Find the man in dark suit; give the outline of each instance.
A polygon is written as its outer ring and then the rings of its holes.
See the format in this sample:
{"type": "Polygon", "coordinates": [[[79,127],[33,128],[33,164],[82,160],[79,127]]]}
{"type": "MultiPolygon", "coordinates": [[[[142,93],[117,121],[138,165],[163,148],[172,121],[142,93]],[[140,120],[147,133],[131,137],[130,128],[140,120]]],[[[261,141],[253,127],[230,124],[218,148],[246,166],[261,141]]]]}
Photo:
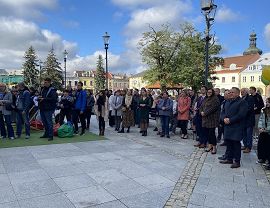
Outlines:
{"type": "Polygon", "coordinates": [[[248,153],[250,152],[252,148],[253,134],[253,129],[255,125],[255,118],[254,103],[255,105],[254,99],[253,97],[249,95],[249,91],[247,88],[243,88],[242,90],[241,88],[241,95],[242,99],[246,101],[248,105],[248,112],[245,121],[245,127],[243,140],[244,146],[242,147],[243,153],[248,153]]]}
{"type": "Polygon", "coordinates": [[[230,168],[239,168],[240,166],[241,154],[241,141],[243,138],[243,134],[245,127],[245,120],[247,115],[248,109],[248,105],[246,101],[240,98],[240,92],[239,88],[233,87],[230,91],[230,96],[231,100],[225,103],[224,109],[223,110],[221,114],[221,118],[224,122],[224,139],[226,140],[227,144],[227,153],[228,151],[227,159],[225,160],[220,161],[220,163],[225,164],[232,164],[230,168]]]}

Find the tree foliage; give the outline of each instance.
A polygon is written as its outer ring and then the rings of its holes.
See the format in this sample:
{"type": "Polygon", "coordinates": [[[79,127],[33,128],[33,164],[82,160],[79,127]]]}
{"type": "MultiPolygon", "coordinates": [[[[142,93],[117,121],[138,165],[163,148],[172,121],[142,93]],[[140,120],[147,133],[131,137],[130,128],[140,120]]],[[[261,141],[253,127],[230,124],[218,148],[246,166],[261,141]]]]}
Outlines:
{"type": "Polygon", "coordinates": [[[39,83],[39,73],[37,61],[37,56],[35,52],[35,50],[31,45],[25,53],[24,57],[25,61],[22,66],[23,71],[24,81],[26,85],[31,86],[38,87],[39,83]]]}
{"type": "MultiPolygon", "coordinates": [[[[162,89],[169,85],[182,84],[187,87],[197,88],[204,82],[205,60],[205,41],[202,34],[196,31],[194,27],[188,23],[182,24],[178,32],[168,25],[162,25],[161,29],[157,31],[152,27],[150,25],[150,31],[143,33],[143,37],[139,43],[143,62],[148,65],[149,68],[145,74],[144,79],[153,84],[159,80],[162,89]]],[[[216,44],[214,42],[210,45],[209,52],[209,75],[213,73],[214,66],[222,62],[223,59],[215,56],[221,51],[221,46],[216,44]]]]}
{"type": "Polygon", "coordinates": [[[63,74],[62,69],[54,52],[54,51],[53,47],[49,52],[43,67],[42,70],[42,77],[43,81],[45,78],[51,78],[52,82],[52,85],[57,89],[62,89],[63,81],[63,74]]]}
{"type": "Polygon", "coordinates": [[[94,81],[95,79],[95,88],[98,92],[99,91],[103,89],[105,89],[105,79],[106,81],[105,75],[103,59],[102,55],[99,55],[98,58],[97,63],[97,67],[95,76],[94,81]]]}

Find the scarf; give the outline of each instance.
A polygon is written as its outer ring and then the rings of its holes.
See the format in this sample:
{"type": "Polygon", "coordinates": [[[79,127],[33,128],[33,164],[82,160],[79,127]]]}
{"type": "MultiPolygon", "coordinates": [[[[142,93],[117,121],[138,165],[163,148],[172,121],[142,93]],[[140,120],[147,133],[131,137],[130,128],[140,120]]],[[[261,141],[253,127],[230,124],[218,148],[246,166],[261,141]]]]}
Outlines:
{"type": "Polygon", "coordinates": [[[100,112],[102,112],[102,106],[106,105],[105,104],[105,101],[104,96],[99,96],[97,100],[98,110],[100,112]]]}
{"type": "Polygon", "coordinates": [[[125,105],[128,107],[130,107],[132,102],[132,95],[126,95],[125,100],[125,105]]]}

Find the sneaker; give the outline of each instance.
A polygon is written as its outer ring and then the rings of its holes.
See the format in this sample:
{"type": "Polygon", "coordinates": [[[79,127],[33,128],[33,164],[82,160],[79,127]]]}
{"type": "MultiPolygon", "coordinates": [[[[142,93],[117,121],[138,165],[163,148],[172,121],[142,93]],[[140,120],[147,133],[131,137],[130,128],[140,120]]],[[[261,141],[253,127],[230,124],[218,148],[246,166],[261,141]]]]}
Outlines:
{"type": "Polygon", "coordinates": [[[16,139],[13,137],[8,138],[11,140],[12,140],[16,139]]]}
{"type": "Polygon", "coordinates": [[[53,137],[49,137],[51,138],[48,138],[48,141],[53,141],[53,137]]]}
{"type": "Polygon", "coordinates": [[[28,134],[25,138],[25,139],[29,139],[30,137],[28,134]]]}
{"type": "Polygon", "coordinates": [[[225,155],[218,157],[219,160],[226,160],[226,159],[225,155]]]}
{"type": "Polygon", "coordinates": [[[81,136],[85,135],[85,131],[84,130],[80,133],[80,137],[81,136]]]}
{"type": "Polygon", "coordinates": [[[6,137],[5,136],[1,136],[1,139],[6,139],[6,137]]]}
{"type": "Polygon", "coordinates": [[[234,161],[230,160],[226,159],[228,160],[221,160],[220,163],[223,164],[233,164],[233,162],[234,161]]]}
{"type": "Polygon", "coordinates": [[[74,135],[78,135],[78,131],[76,131],[75,130],[74,135]]]}

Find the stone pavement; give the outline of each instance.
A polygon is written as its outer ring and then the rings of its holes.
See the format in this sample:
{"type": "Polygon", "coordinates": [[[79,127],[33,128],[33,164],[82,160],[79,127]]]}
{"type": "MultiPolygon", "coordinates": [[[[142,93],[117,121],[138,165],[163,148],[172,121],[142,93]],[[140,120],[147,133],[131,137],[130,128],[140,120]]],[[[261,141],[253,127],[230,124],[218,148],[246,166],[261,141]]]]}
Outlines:
{"type": "MultiPolygon", "coordinates": [[[[170,139],[157,137],[151,128],[149,137],[140,137],[138,128],[132,128],[130,134],[118,134],[108,128],[105,133],[109,140],[75,143],[4,149],[0,149],[0,208],[72,208],[76,207],[117,208],[142,208],[183,207],[195,208],[200,207],[255,207],[270,207],[270,187],[262,168],[255,163],[256,159],[254,153],[247,155],[243,158],[243,165],[240,169],[232,170],[227,166],[220,165],[217,160],[218,155],[208,155],[202,151],[193,147],[194,140],[181,140],[177,135],[170,139]]],[[[97,132],[95,118],[92,118],[93,131],[97,132]]],[[[222,153],[220,148],[218,153],[222,153]]]]}

